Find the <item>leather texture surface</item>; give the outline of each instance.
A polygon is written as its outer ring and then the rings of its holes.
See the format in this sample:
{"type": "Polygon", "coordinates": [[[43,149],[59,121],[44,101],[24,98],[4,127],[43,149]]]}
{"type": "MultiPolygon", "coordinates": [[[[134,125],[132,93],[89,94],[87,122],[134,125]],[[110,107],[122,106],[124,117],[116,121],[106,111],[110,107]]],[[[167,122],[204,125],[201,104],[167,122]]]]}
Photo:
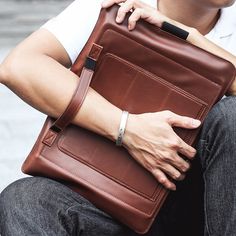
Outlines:
{"type": "MultiPolygon", "coordinates": [[[[131,32],[127,30],[127,17],[123,24],[119,25],[114,22],[118,6],[114,6],[111,8],[102,10],[99,19],[91,36],[72,68],[73,72],[80,76],[80,80],[88,81],[74,94],[71,104],[81,104],[86,93],[91,76],[91,71],[85,75],[83,66],[87,56],[92,54],[98,55],[96,68],[90,86],[92,87],[108,100],[120,108],[136,114],[140,113],[170,110],[178,114],[192,117],[203,121],[212,106],[223,96],[235,77],[235,69],[232,64],[190,44],[185,41],[143,21],[139,22],[135,30],[131,32]],[[93,51],[96,47],[101,49],[93,51]]],[[[111,141],[92,132],[70,124],[74,114],[68,114],[68,108],[62,116],[64,120],[56,122],[60,129],[56,130],[50,129],[56,121],[49,117],[47,119],[37,141],[22,167],[23,172],[32,175],[47,176],[66,183],[100,208],[139,233],[147,232],[160,209],[169,192],[159,184],[152,175],[134,161],[125,148],[119,148],[111,141]]],[[[196,140],[199,130],[176,129],[177,134],[189,144],[193,145],[196,140]]],[[[75,106],[72,110],[77,112],[79,108],[75,106]]]]}

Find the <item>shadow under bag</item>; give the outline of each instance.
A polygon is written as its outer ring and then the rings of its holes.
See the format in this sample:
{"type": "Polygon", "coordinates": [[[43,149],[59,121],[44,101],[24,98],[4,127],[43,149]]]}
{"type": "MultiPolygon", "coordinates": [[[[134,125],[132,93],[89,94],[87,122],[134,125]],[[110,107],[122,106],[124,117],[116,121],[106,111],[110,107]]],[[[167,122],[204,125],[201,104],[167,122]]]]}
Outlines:
{"type": "MultiPolygon", "coordinates": [[[[188,43],[184,39],[178,38],[185,35],[184,31],[174,27],[165,27],[165,29],[178,35],[177,36],[141,20],[137,24],[136,29],[130,32],[127,28],[127,18],[121,25],[114,22],[118,7],[117,5],[107,9],[102,9],[96,25],[87,43],[72,68],[73,72],[80,76],[77,88],[70,103],[63,114],[57,120],[48,117],[32,150],[22,166],[23,172],[34,176],[44,176],[58,180],[68,185],[89,200],[99,208],[106,212],[138,233],[144,233],[148,231],[165,200],[168,194],[168,190],[161,186],[152,175],[134,160],[124,147],[116,147],[115,143],[95,133],[71,124],[71,122],[82,104],[89,86],[93,88],[110,102],[121,109],[134,114],[167,110],[203,121],[210,109],[225,93],[235,77],[235,68],[231,63],[188,43]]],[[[193,130],[174,128],[176,132],[189,146],[195,143],[199,129],[193,130]]]]}

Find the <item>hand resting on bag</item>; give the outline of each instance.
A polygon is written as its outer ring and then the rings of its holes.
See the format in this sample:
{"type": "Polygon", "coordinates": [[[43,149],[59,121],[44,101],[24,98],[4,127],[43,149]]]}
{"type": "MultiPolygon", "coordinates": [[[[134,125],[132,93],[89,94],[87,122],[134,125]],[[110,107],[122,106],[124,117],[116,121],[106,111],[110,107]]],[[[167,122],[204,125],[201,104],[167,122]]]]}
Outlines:
{"type": "Polygon", "coordinates": [[[128,121],[126,131],[124,138],[124,145],[132,156],[144,167],[153,174],[156,179],[167,188],[172,190],[176,190],[175,184],[167,177],[170,177],[175,180],[183,180],[185,175],[184,173],[190,168],[190,164],[177,154],[180,153],[191,160],[196,155],[196,150],[187,144],[179,137],[176,134],[172,128],[173,126],[191,129],[199,127],[200,121],[187,117],[177,115],[170,111],[161,111],[163,112],[147,113],[136,115],[130,115],[128,121]]]}

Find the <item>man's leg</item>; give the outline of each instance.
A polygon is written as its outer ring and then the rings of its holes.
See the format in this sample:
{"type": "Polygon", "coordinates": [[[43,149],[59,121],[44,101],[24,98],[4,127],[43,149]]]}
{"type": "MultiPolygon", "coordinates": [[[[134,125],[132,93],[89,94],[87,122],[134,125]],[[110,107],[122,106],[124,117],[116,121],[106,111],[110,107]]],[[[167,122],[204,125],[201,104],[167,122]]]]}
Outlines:
{"type": "MultiPolygon", "coordinates": [[[[55,181],[46,178],[36,177],[32,177],[19,180],[7,187],[0,195],[0,230],[1,236],[31,236],[35,235],[52,236],[71,236],[75,235],[92,236],[129,236],[138,235],[125,226],[120,224],[105,213],[96,208],[88,201],[67,187],[55,181]]],[[[148,235],[155,235],[162,236],[162,235],[159,229],[159,223],[155,223],[148,235]]]]}
{"type": "Polygon", "coordinates": [[[34,177],[32,178],[26,178],[15,182],[5,189],[0,196],[0,231],[3,236],[22,236],[37,235],[52,236],[77,235],[89,236],[110,235],[129,235],[130,231],[125,227],[116,222],[109,216],[96,208],[85,199],[65,186],[47,178],[34,177]]]}
{"type": "Polygon", "coordinates": [[[205,186],[204,200],[205,216],[205,235],[216,236],[229,236],[236,235],[236,97],[225,98],[215,105],[204,123],[199,142],[197,146],[198,154],[200,158],[203,170],[203,174],[205,186]]]}

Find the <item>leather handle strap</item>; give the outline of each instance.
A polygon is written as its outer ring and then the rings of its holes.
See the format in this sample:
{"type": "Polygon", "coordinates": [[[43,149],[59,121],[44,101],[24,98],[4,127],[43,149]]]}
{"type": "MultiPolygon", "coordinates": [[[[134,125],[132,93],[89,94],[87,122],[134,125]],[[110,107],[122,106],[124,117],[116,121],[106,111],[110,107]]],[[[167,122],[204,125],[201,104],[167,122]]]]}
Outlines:
{"type": "Polygon", "coordinates": [[[185,40],[188,38],[189,32],[186,31],[174,25],[164,21],[161,27],[161,29],[178,37],[185,40]]]}
{"type": "Polygon", "coordinates": [[[95,44],[93,44],[81,73],[79,81],[75,91],[67,107],[60,117],[55,121],[48,131],[43,140],[43,143],[49,146],[51,146],[55,140],[57,136],[57,134],[65,129],[67,125],[71,123],[81,107],[85,98],[95,70],[96,63],[102,51],[103,47],[99,45],[95,44]]]}
{"type": "Polygon", "coordinates": [[[90,70],[85,67],[82,70],[81,76],[76,89],[71,100],[69,104],[65,110],[62,114],[54,123],[51,127],[50,129],[56,132],[60,132],[65,129],[65,128],[73,119],[81,107],[86,95],[92,78],[94,71],[90,70]]]}

